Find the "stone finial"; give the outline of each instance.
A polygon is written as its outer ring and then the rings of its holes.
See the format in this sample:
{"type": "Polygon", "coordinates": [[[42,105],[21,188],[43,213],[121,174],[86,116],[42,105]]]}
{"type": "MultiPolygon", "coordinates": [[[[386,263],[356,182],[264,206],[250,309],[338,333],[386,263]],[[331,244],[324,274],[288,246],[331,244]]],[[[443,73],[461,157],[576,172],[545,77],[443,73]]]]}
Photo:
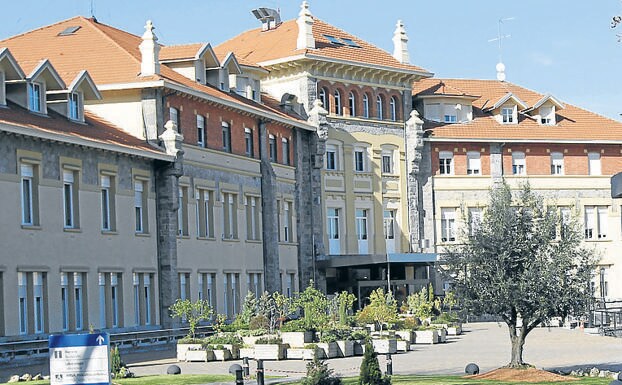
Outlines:
{"type": "Polygon", "coordinates": [[[308,115],[308,122],[312,125],[316,127],[317,133],[320,138],[326,140],[328,136],[328,122],[326,118],[328,111],[323,108],[322,103],[318,98],[313,102],[313,106],[308,115]]]}
{"type": "Polygon", "coordinates": [[[301,3],[301,9],[297,20],[298,30],[297,45],[297,49],[315,49],[315,41],[313,35],[313,24],[314,22],[313,17],[309,9],[309,5],[306,0],[301,3]]]}
{"type": "Polygon", "coordinates": [[[401,20],[398,20],[396,26],[393,37],[394,49],[393,53],[393,57],[401,63],[406,64],[410,63],[408,48],[408,38],[404,25],[401,20]]]}
{"type": "Polygon", "coordinates": [[[158,137],[163,143],[167,154],[170,155],[177,156],[179,152],[183,153],[182,148],[183,136],[177,132],[177,125],[173,120],[168,120],[164,126],[166,130],[158,137]]]}
{"type": "Polygon", "coordinates": [[[155,29],[150,19],[145,24],[145,31],[142,37],[142,41],[139,47],[141,54],[141,67],[140,76],[149,76],[159,74],[160,70],[159,55],[160,46],[157,42],[157,37],[153,31],[155,29]]]}
{"type": "Polygon", "coordinates": [[[498,62],[496,66],[497,76],[497,80],[501,81],[505,81],[506,79],[505,68],[506,70],[505,66],[502,62],[498,62]]]}

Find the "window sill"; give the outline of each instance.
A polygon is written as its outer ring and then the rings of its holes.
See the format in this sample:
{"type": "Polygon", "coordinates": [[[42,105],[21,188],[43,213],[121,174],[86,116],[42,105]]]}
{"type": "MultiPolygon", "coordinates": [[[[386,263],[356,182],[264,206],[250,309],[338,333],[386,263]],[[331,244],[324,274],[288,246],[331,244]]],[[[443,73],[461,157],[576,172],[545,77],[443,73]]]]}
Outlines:
{"type": "Polygon", "coordinates": [[[150,234],[149,233],[139,232],[135,232],[135,236],[138,237],[150,237],[150,234]]]}
{"type": "Polygon", "coordinates": [[[206,241],[214,241],[217,239],[213,237],[207,237],[197,236],[196,238],[197,240],[206,241]]]}
{"type": "Polygon", "coordinates": [[[612,242],[612,239],[606,238],[604,239],[584,239],[585,242],[590,242],[601,243],[612,242]]]}
{"type": "Polygon", "coordinates": [[[41,226],[37,225],[32,225],[22,224],[21,227],[22,229],[29,230],[40,230],[42,229],[41,226]]]}
{"type": "Polygon", "coordinates": [[[177,239],[190,239],[190,236],[188,235],[179,235],[178,234],[177,239]]]}
{"type": "Polygon", "coordinates": [[[240,242],[240,239],[238,238],[222,238],[222,241],[225,242],[231,242],[236,243],[240,242]]]}
{"type": "Polygon", "coordinates": [[[73,233],[80,233],[82,232],[80,228],[64,228],[63,230],[64,232],[73,233]]]}
{"type": "Polygon", "coordinates": [[[118,235],[118,232],[114,230],[101,230],[101,234],[104,235],[118,235]]]}
{"type": "Polygon", "coordinates": [[[296,242],[280,241],[279,240],[278,244],[284,246],[298,246],[298,243],[296,242]]]}
{"type": "Polygon", "coordinates": [[[248,239],[244,241],[247,243],[262,244],[263,242],[262,240],[258,239],[248,239]]]}

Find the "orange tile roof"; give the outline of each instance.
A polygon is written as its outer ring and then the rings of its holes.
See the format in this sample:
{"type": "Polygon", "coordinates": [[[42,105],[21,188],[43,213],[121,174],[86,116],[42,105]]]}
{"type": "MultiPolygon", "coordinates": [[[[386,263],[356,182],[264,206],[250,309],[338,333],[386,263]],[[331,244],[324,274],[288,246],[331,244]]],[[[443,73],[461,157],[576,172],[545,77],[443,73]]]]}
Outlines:
{"type": "Polygon", "coordinates": [[[369,65],[388,67],[398,70],[414,71],[427,73],[428,71],[418,66],[400,63],[389,53],[365,41],[314,17],[313,33],[316,49],[296,49],[297,43],[298,27],[295,20],[285,21],[274,30],[264,31],[260,28],[247,31],[221,44],[214,48],[219,56],[227,52],[234,52],[239,60],[260,64],[275,60],[301,55],[326,59],[333,59],[369,65]],[[324,35],[350,39],[361,48],[332,44],[324,35]]]}
{"type": "Polygon", "coordinates": [[[162,46],[159,55],[160,61],[170,60],[174,60],[193,59],[204,44],[202,43],[193,43],[189,44],[168,46],[162,46]]]}
{"type": "Polygon", "coordinates": [[[128,149],[136,149],[150,153],[154,155],[164,155],[163,151],[156,148],[142,140],[135,137],[125,132],[111,123],[89,112],[85,112],[85,122],[84,124],[71,121],[66,117],[52,110],[48,110],[47,116],[43,116],[31,113],[25,109],[9,101],[8,108],[0,108],[0,123],[19,126],[34,129],[38,131],[64,135],[68,138],[74,138],[86,140],[96,144],[104,144],[113,145],[128,149]]]}
{"type": "Polygon", "coordinates": [[[413,96],[440,95],[454,96],[459,95],[476,95],[480,97],[473,101],[473,120],[469,122],[449,124],[434,122],[426,120],[424,126],[430,138],[435,139],[482,140],[511,140],[590,141],[622,141],[622,122],[611,119],[566,103],[564,109],[556,109],[556,125],[542,125],[527,113],[519,113],[518,124],[501,124],[495,119],[493,113],[481,110],[493,105],[509,92],[517,96],[526,103],[529,107],[533,107],[544,95],[508,82],[493,80],[454,79],[425,79],[413,84],[413,96]],[[454,90],[462,90],[458,95],[454,90]]]}
{"type": "MultiPolygon", "coordinates": [[[[166,80],[205,93],[218,99],[257,110],[258,114],[268,111],[279,115],[284,118],[291,119],[289,115],[281,111],[277,111],[233,94],[208,85],[202,85],[179,74],[164,64],[160,66],[160,75],[139,77],[141,57],[139,46],[142,40],[140,37],[98,22],[93,19],[79,16],[0,41],[0,48],[7,47],[27,74],[43,59],[48,58],[65,83],[69,84],[81,70],[86,69],[98,86],[105,84],[142,82],[158,80],[166,80]],[[74,33],[67,36],[57,36],[61,31],[74,26],[81,27],[74,33]]],[[[191,50],[193,45],[179,47],[179,52],[191,50]]],[[[171,52],[175,53],[174,47],[171,52]]]]}

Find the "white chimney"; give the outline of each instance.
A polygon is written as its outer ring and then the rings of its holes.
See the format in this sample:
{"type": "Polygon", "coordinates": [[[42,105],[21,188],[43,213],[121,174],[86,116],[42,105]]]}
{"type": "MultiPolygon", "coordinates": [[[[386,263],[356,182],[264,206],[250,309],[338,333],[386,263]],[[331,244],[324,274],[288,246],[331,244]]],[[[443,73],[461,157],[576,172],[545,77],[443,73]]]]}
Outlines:
{"type": "Polygon", "coordinates": [[[141,67],[140,76],[149,76],[159,74],[160,71],[159,56],[160,47],[157,43],[157,36],[153,33],[154,27],[150,19],[145,24],[145,32],[142,36],[142,41],[139,47],[141,54],[141,67]]]}
{"type": "Polygon", "coordinates": [[[401,20],[398,20],[396,26],[394,33],[393,39],[394,47],[393,57],[401,63],[406,64],[410,63],[408,48],[408,37],[405,30],[404,25],[401,20]]]}
{"type": "Polygon", "coordinates": [[[314,22],[311,12],[309,10],[309,5],[306,0],[301,3],[301,10],[298,17],[297,22],[298,28],[297,49],[315,49],[315,40],[314,40],[312,27],[314,22]]]}

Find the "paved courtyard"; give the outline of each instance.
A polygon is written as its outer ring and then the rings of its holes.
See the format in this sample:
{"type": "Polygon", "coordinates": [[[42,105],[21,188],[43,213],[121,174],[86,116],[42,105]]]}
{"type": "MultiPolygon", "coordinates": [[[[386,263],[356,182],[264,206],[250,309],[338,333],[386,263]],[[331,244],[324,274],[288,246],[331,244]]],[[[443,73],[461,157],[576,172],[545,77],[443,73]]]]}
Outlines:
{"type": "MultiPolygon", "coordinates": [[[[507,364],[510,359],[510,344],[506,324],[488,323],[472,323],[465,325],[463,335],[449,338],[447,344],[429,345],[415,345],[415,350],[407,353],[393,355],[393,369],[395,374],[462,374],[467,363],[476,362],[484,372],[507,364]]],[[[537,328],[527,338],[524,354],[525,361],[542,369],[569,369],[594,366],[615,371],[622,371],[622,339],[588,335],[579,330],[569,330],[561,328],[537,328]]],[[[176,362],[173,349],[164,351],[135,354],[122,353],[122,357],[136,375],[165,374],[168,366],[172,364],[180,365],[183,374],[227,374],[229,366],[240,361],[197,363],[176,362]]],[[[266,375],[280,375],[299,378],[305,374],[305,361],[265,361],[266,375]]],[[[358,375],[361,357],[346,358],[328,360],[329,366],[342,376],[358,375]]],[[[4,380],[5,372],[17,373],[47,371],[46,366],[4,369],[0,366],[0,380],[4,380]]],[[[386,368],[384,356],[380,356],[380,364],[382,369],[386,368]]],[[[254,372],[255,366],[251,360],[251,371],[254,372]]]]}

